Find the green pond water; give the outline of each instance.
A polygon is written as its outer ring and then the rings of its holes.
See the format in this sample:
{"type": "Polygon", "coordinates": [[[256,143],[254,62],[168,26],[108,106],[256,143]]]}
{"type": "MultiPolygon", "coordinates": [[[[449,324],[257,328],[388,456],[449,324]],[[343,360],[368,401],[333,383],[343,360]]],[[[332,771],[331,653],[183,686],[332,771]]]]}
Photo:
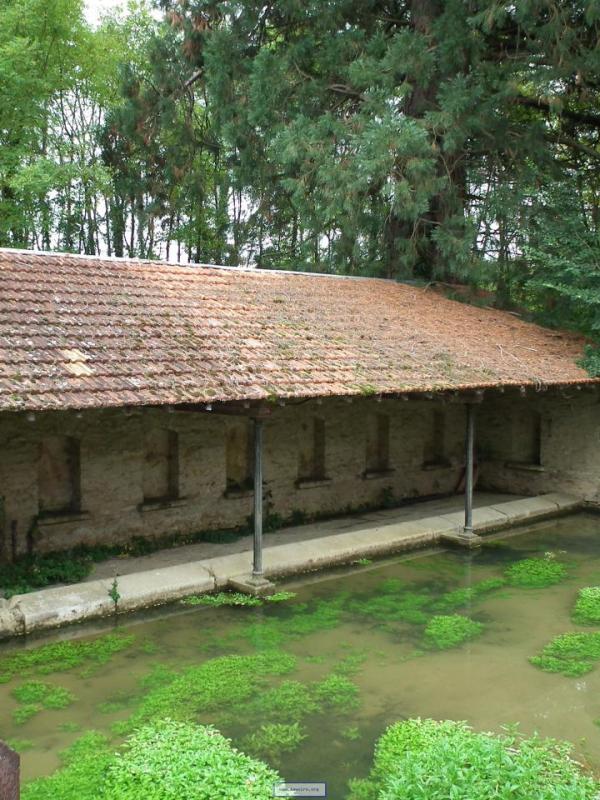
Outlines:
{"type": "Polygon", "coordinates": [[[120,618],[112,629],[71,629],[50,637],[2,645],[0,656],[0,736],[21,750],[23,781],[49,774],[60,766],[59,753],[91,729],[107,733],[116,748],[136,725],[162,715],[214,724],[240,748],[271,763],[287,781],[328,781],[330,798],[345,798],[348,778],[366,776],[371,764],[374,742],[391,722],[410,717],[466,720],[478,730],[496,730],[517,722],[523,732],[571,740],[580,759],[600,770],[600,649],[588,659],[585,673],[575,677],[545,671],[529,662],[555,637],[568,632],[600,633],[600,626],[575,625],[571,616],[580,587],[600,585],[600,517],[580,514],[524,529],[519,535],[492,541],[475,553],[452,551],[358,566],[286,585],[297,593],[293,600],[254,608],[174,607],[151,615],[120,618]],[[527,557],[562,566],[552,574],[556,583],[538,589],[511,584],[511,565],[527,557]],[[431,623],[432,618],[453,616],[469,617],[475,624],[465,629],[461,619],[431,623]],[[37,650],[57,642],[65,643],[57,652],[37,650]],[[456,630],[471,638],[453,642],[456,630]]]}

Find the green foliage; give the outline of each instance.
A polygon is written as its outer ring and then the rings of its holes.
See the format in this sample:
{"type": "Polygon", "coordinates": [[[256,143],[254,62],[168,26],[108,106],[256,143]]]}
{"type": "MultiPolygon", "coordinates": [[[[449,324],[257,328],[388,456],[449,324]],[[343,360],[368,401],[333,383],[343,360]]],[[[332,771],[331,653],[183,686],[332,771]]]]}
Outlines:
{"type": "Polygon", "coordinates": [[[130,730],[141,723],[168,717],[184,721],[195,720],[199,713],[217,709],[222,709],[246,701],[263,686],[267,677],[286,674],[295,667],[296,661],[294,656],[282,652],[271,651],[251,656],[225,656],[207,661],[197,666],[188,667],[171,679],[162,675],[159,684],[148,690],[127,725],[130,730]]]}
{"type": "Polygon", "coordinates": [[[242,741],[243,750],[251,754],[265,759],[272,764],[277,764],[280,760],[282,754],[295,750],[307,737],[305,730],[297,722],[292,723],[269,723],[260,725],[257,730],[244,737],[242,741]]]}
{"type": "Polygon", "coordinates": [[[229,741],[213,728],[165,720],[142,727],[129,738],[120,752],[112,753],[106,738],[94,732],[85,735],[63,754],[63,767],[49,777],[37,779],[23,787],[22,800],[158,800],[264,800],[272,797],[272,785],[281,779],[272,769],[234,749],[229,741]]]}
{"type": "Polygon", "coordinates": [[[437,611],[450,611],[467,606],[483,596],[505,585],[506,581],[501,578],[492,578],[477,583],[472,586],[456,589],[448,592],[444,594],[433,604],[433,608],[437,611]]]}
{"type": "Polygon", "coordinates": [[[70,705],[75,699],[71,692],[65,688],[38,681],[28,681],[12,689],[12,696],[21,704],[13,713],[14,721],[20,724],[44,709],[63,709],[70,705]]]}
{"type": "Polygon", "coordinates": [[[460,615],[439,615],[431,618],[425,628],[424,635],[426,643],[434,649],[446,649],[459,646],[463,643],[480,635],[483,630],[483,624],[460,615]]]}
{"type": "Polygon", "coordinates": [[[581,624],[591,624],[595,625],[600,624],[600,587],[586,587],[579,590],[578,597],[573,612],[572,617],[575,622],[581,624]]]}
{"type": "Polygon", "coordinates": [[[297,593],[286,591],[281,591],[262,597],[257,597],[238,592],[221,592],[214,594],[199,595],[197,596],[192,595],[180,601],[183,605],[189,605],[193,606],[197,605],[216,606],[237,606],[256,607],[264,605],[266,603],[277,603],[286,601],[295,598],[297,593]]]}
{"type": "Polygon", "coordinates": [[[5,682],[15,675],[38,674],[49,674],[68,670],[86,663],[93,665],[99,665],[107,663],[113,655],[131,646],[134,640],[134,635],[114,634],[106,635],[93,640],[83,640],[63,641],[40,646],[36,648],[20,650],[0,658],[0,681],[5,682]]]}
{"type": "Polygon", "coordinates": [[[590,672],[594,667],[594,663],[600,660],[600,633],[565,633],[555,638],[543,648],[542,653],[529,659],[531,663],[545,671],[555,673],[560,673],[570,677],[576,677],[590,672]]]}
{"type": "Polygon", "coordinates": [[[252,715],[259,719],[276,720],[290,722],[299,722],[307,715],[320,711],[320,705],[314,696],[314,691],[308,686],[296,681],[283,681],[280,685],[263,692],[252,702],[246,706],[252,715]]]}
{"type": "Polygon", "coordinates": [[[358,726],[349,726],[341,730],[340,735],[345,739],[349,741],[355,741],[361,738],[361,735],[358,726]]]}
{"type": "Polygon", "coordinates": [[[402,591],[397,594],[390,588],[392,584],[388,582],[383,593],[351,601],[348,605],[348,609],[353,613],[370,617],[382,622],[405,622],[413,624],[425,624],[429,618],[428,607],[432,598],[425,592],[420,593],[408,591],[402,591]]]}
{"type": "Polygon", "coordinates": [[[8,746],[17,752],[21,753],[33,749],[35,745],[32,740],[24,739],[13,739],[15,738],[7,740],[8,746]]]}
{"type": "Polygon", "coordinates": [[[262,602],[261,598],[237,592],[221,592],[216,594],[210,594],[187,597],[180,601],[182,604],[191,606],[202,605],[218,607],[219,606],[246,606],[250,607],[261,606],[262,602]]]}
{"type": "Polygon", "coordinates": [[[506,578],[511,585],[527,588],[543,588],[560,582],[567,577],[567,568],[550,554],[543,558],[528,558],[511,564],[505,571],[506,578]]]}
{"type": "Polygon", "coordinates": [[[265,597],[264,600],[269,603],[274,603],[285,602],[289,600],[293,599],[297,596],[295,592],[287,591],[279,591],[265,597]]]}
{"type": "Polygon", "coordinates": [[[110,751],[107,738],[97,732],[89,731],[81,737],[69,748],[61,754],[62,767],[50,776],[37,779],[25,785],[22,790],[22,800],[93,800],[104,800],[103,787],[106,773],[114,757],[110,751]]]}
{"type": "Polygon", "coordinates": [[[124,800],[243,800],[272,798],[272,785],[281,779],[272,769],[234,749],[228,739],[212,728],[164,720],[140,729],[128,740],[125,750],[117,755],[109,768],[105,791],[105,798],[124,800]]]}
{"type": "Polygon", "coordinates": [[[343,675],[333,673],[315,686],[315,694],[318,700],[326,707],[334,709],[339,713],[345,713],[356,709],[360,703],[358,695],[358,687],[343,675]]]}
{"type": "Polygon", "coordinates": [[[114,611],[116,615],[118,609],[118,605],[121,598],[118,588],[118,581],[116,577],[115,577],[108,592],[108,596],[112,600],[114,607],[114,611]]]}
{"type": "Polygon", "coordinates": [[[69,553],[21,557],[13,563],[0,565],[0,585],[4,597],[8,598],[16,594],[26,593],[56,583],[73,583],[83,580],[91,571],[93,564],[91,559],[69,553]]]}
{"type": "Polygon", "coordinates": [[[571,746],[561,742],[534,737],[525,738],[512,733],[497,735],[475,732],[463,722],[413,719],[391,725],[377,742],[372,770],[367,780],[352,782],[349,800],[431,800],[435,798],[504,798],[512,800],[594,800],[600,785],[590,776],[586,775],[571,757],[571,746]]]}

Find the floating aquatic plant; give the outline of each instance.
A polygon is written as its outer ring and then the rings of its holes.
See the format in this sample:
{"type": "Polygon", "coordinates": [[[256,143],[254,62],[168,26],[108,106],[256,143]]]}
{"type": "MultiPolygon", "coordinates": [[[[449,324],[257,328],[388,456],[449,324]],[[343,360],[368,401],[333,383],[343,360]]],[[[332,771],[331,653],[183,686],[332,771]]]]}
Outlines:
{"type": "Polygon", "coordinates": [[[345,676],[334,673],[315,685],[315,696],[324,706],[332,708],[339,712],[347,712],[355,709],[359,706],[358,687],[345,676]]]}
{"type": "Polygon", "coordinates": [[[600,632],[573,632],[559,635],[544,647],[541,654],[530,658],[530,662],[544,671],[563,674],[570,677],[576,677],[588,673],[594,668],[595,662],[600,661],[600,632]]]}
{"type": "Polygon", "coordinates": [[[425,639],[429,646],[438,649],[447,649],[456,647],[466,641],[474,638],[482,632],[483,624],[461,615],[439,615],[431,618],[426,627],[424,633],[425,639]]]}
{"type": "Polygon", "coordinates": [[[28,739],[18,739],[15,738],[7,740],[6,744],[12,749],[19,753],[21,753],[34,748],[35,745],[33,741],[28,739]]]}
{"type": "Polygon", "coordinates": [[[181,600],[181,604],[193,606],[201,605],[218,607],[223,606],[242,606],[251,607],[260,606],[264,603],[261,598],[238,592],[221,592],[216,594],[211,594],[191,596],[181,600]]]}
{"type": "Polygon", "coordinates": [[[253,755],[266,759],[272,764],[277,765],[282,754],[296,749],[307,737],[307,733],[297,721],[293,723],[268,723],[260,725],[257,729],[243,738],[241,744],[243,750],[253,755]]]}
{"type": "Polygon", "coordinates": [[[415,719],[393,724],[376,743],[374,762],[368,779],[352,781],[348,800],[430,800],[434,798],[503,798],[516,800],[595,800],[600,785],[592,776],[586,775],[573,759],[571,746],[565,743],[536,737],[525,738],[513,733],[497,735],[475,732],[464,722],[415,719]]]}
{"type": "Polygon", "coordinates": [[[464,607],[469,605],[483,596],[506,585],[506,580],[502,578],[492,578],[478,582],[471,586],[462,588],[455,589],[444,594],[433,604],[433,608],[437,611],[449,611],[464,607]]]}
{"type": "Polygon", "coordinates": [[[361,738],[361,735],[358,726],[348,726],[340,731],[341,737],[349,741],[355,741],[361,738]]]}
{"type": "Polygon", "coordinates": [[[286,653],[271,651],[249,656],[230,655],[209,660],[200,665],[187,668],[170,680],[166,680],[148,691],[130,720],[119,726],[118,730],[132,729],[143,722],[169,717],[182,720],[194,720],[200,712],[225,708],[244,701],[251,697],[268,676],[284,675],[296,666],[296,657],[286,653]]]}
{"type": "Polygon", "coordinates": [[[427,594],[407,591],[396,594],[389,592],[352,600],[348,605],[348,610],[354,613],[372,618],[382,622],[405,622],[413,624],[425,624],[429,618],[429,614],[426,610],[431,601],[431,597],[427,594]]]}
{"type": "Polygon", "coordinates": [[[134,642],[134,636],[114,633],[91,640],[71,640],[48,644],[35,648],[17,651],[0,659],[0,682],[6,682],[11,679],[13,675],[36,674],[50,674],[56,672],[68,670],[87,662],[96,665],[107,663],[113,655],[129,647],[134,642]]]}
{"type": "Polygon", "coordinates": [[[573,612],[572,617],[575,622],[582,624],[600,624],[600,587],[587,587],[580,589],[576,603],[573,612]]]}
{"type": "Polygon", "coordinates": [[[13,689],[12,694],[20,704],[13,713],[13,718],[17,724],[21,724],[44,709],[64,709],[74,701],[74,697],[68,689],[37,681],[28,681],[13,689]]]}
{"type": "Polygon", "coordinates": [[[62,764],[61,768],[48,777],[38,778],[22,787],[21,800],[105,800],[104,783],[107,770],[113,759],[106,737],[94,731],[90,731],[83,735],[69,748],[60,754],[62,764]]]}
{"type": "Polygon", "coordinates": [[[182,723],[166,719],[142,727],[129,738],[120,752],[113,753],[105,736],[91,732],[82,737],[62,756],[63,766],[51,776],[37,779],[23,787],[22,800],[184,800],[266,800],[273,797],[273,785],[281,780],[278,774],[265,764],[233,748],[231,742],[211,727],[182,723]]]}
{"type": "Polygon", "coordinates": [[[275,603],[287,601],[297,596],[295,592],[281,591],[273,594],[262,597],[257,597],[238,592],[222,592],[214,594],[198,595],[193,595],[181,600],[181,604],[193,606],[201,605],[217,607],[222,606],[235,606],[256,607],[261,606],[267,603],[275,603]]]}
{"type": "Polygon", "coordinates": [[[505,575],[511,585],[527,588],[543,588],[560,582],[567,577],[567,570],[565,565],[556,559],[552,553],[548,553],[542,558],[530,558],[517,561],[506,568],[505,575]]]}
{"type": "Polygon", "coordinates": [[[299,722],[305,716],[319,711],[320,707],[310,687],[297,681],[283,681],[280,685],[267,690],[246,707],[251,715],[262,718],[279,720],[289,722],[299,722]]]}

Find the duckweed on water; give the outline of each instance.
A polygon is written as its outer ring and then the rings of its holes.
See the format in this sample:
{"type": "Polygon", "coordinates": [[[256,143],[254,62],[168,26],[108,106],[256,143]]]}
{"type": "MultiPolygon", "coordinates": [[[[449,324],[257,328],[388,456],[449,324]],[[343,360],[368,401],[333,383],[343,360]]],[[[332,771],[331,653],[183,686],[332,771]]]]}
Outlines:
{"type": "Polygon", "coordinates": [[[587,673],[594,669],[595,662],[600,661],[600,633],[582,633],[568,633],[558,636],[545,646],[541,654],[530,658],[530,662],[544,671],[562,674],[571,677],[576,677],[587,673]]]}
{"type": "Polygon", "coordinates": [[[571,745],[553,740],[520,737],[514,734],[494,735],[475,732],[463,722],[414,719],[392,725],[377,742],[372,770],[368,779],[351,782],[350,800],[430,800],[434,798],[506,798],[512,800],[595,800],[600,786],[593,778],[583,773],[579,765],[571,759],[571,745]]]}
{"type": "Polygon", "coordinates": [[[431,618],[425,629],[424,634],[427,644],[436,649],[447,649],[456,647],[466,641],[474,638],[482,632],[483,628],[482,624],[461,615],[439,615],[431,618]]]}
{"type": "Polygon", "coordinates": [[[122,800],[265,800],[272,797],[273,784],[280,780],[279,775],[265,764],[238,751],[217,731],[209,727],[176,722],[166,719],[143,727],[130,737],[120,752],[112,753],[105,737],[93,732],[86,734],[63,755],[63,768],[48,777],[36,780],[23,787],[23,800],[122,800]]]}
{"type": "Polygon", "coordinates": [[[580,589],[572,616],[573,620],[577,623],[582,624],[591,624],[596,625],[600,624],[600,587],[587,587],[580,589]]]}
{"type": "Polygon", "coordinates": [[[527,588],[542,588],[559,583],[567,577],[567,570],[564,564],[556,560],[552,554],[548,554],[543,558],[529,558],[518,561],[510,565],[505,571],[505,575],[511,585],[527,588]]]}
{"type": "Polygon", "coordinates": [[[34,649],[22,650],[0,658],[0,682],[8,682],[14,675],[35,674],[48,674],[68,670],[86,663],[97,665],[107,663],[113,655],[129,647],[134,641],[134,635],[114,634],[109,634],[90,641],[65,641],[44,645],[34,649]]]}

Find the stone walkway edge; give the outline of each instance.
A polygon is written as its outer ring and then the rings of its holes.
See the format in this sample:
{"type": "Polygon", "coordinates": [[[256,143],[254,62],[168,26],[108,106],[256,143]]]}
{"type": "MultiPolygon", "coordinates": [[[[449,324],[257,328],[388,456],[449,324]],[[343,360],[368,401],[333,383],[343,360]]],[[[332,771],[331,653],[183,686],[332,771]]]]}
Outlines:
{"type": "MultiPolygon", "coordinates": [[[[358,530],[264,548],[264,576],[270,579],[322,569],[364,558],[376,557],[442,544],[453,539],[462,529],[463,519],[462,511],[403,522],[384,521],[381,525],[365,532],[358,530]]],[[[245,551],[175,566],[122,575],[118,577],[119,613],[134,611],[175,601],[190,595],[205,593],[227,588],[230,583],[247,577],[251,570],[252,551],[245,551]]],[[[14,596],[8,600],[0,600],[0,638],[21,635],[114,614],[114,605],[109,593],[112,583],[111,578],[66,585],[14,596]]],[[[550,493],[477,508],[473,511],[474,530],[480,534],[495,531],[577,510],[585,505],[581,499],[561,493],[550,493]]]]}

